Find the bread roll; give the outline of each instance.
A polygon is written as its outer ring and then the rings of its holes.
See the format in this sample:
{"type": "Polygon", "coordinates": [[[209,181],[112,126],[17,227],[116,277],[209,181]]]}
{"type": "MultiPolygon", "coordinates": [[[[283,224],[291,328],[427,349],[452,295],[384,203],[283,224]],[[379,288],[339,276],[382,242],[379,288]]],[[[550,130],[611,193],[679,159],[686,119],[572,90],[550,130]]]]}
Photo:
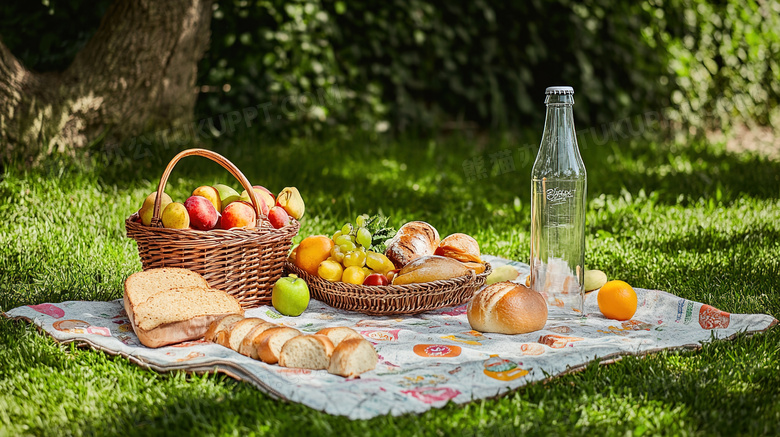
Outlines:
{"type": "Polygon", "coordinates": [[[235,324],[244,319],[243,314],[232,314],[220,318],[211,323],[204,337],[204,341],[217,342],[217,338],[220,336],[226,336],[235,324]]]}
{"type": "Polygon", "coordinates": [[[410,262],[420,257],[434,254],[440,243],[438,231],[428,223],[420,221],[413,221],[403,225],[387,245],[385,254],[396,267],[400,269],[410,262]]]}
{"type": "Polygon", "coordinates": [[[547,305],[542,295],[522,285],[506,281],[492,284],[481,291],[469,302],[467,310],[468,319],[472,329],[482,332],[491,332],[505,334],[521,334],[535,331],[543,328],[547,320],[548,312],[547,305]]]}
{"type": "Polygon", "coordinates": [[[465,263],[469,262],[482,263],[479,245],[475,239],[467,234],[460,233],[456,233],[448,236],[442,240],[435,253],[437,255],[448,257],[465,263]]]}
{"type": "Polygon", "coordinates": [[[478,274],[484,273],[486,269],[486,265],[484,263],[478,262],[463,262],[464,266],[478,274]]]}
{"type": "Polygon", "coordinates": [[[279,361],[280,366],[318,370],[327,369],[334,349],[332,342],[325,335],[302,335],[291,338],[285,342],[281,350],[279,361]]]}
{"type": "Polygon", "coordinates": [[[238,350],[240,354],[250,357],[257,360],[259,357],[256,345],[255,340],[262,336],[263,333],[271,329],[279,327],[278,325],[270,322],[266,322],[257,325],[246,334],[242,340],[238,350]]]}
{"type": "Polygon", "coordinates": [[[257,358],[268,364],[275,364],[279,362],[281,350],[284,344],[292,338],[303,334],[296,329],[288,327],[275,327],[264,332],[254,340],[254,345],[257,352],[257,358]]]}
{"type": "Polygon", "coordinates": [[[229,314],[243,314],[243,310],[236,299],[223,291],[208,288],[196,287],[183,287],[162,291],[135,306],[131,305],[128,312],[134,314],[131,325],[142,344],[154,348],[175,343],[202,338],[212,322],[229,314]]]}
{"type": "Polygon", "coordinates": [[[393,285],[401,285],[413,283],[422,283],[437,280],[450,279],[469,274],[469,269],[462,263],[453,259],[435,255],[431,255],[415,259],[400,270],[393,280],[393,285]]]}
{"type": "Polygon", "coordinates": [[[322,329],[315,334],[320,335],[326,335],[336,347],[345,339],[354,338],[362,339],[363,338],[359,333],[352,329],[347,327],[331,327],[322,329]]]}
{"type": "Polygon", "coordinates": [[[376,366],[378,362],[378,356],[372,344],[363,338],[352,338],[344,340],[335,348],[330,360],[327,372],[346,377],[355,377],[367,371],[373,370],[376,366]]]}

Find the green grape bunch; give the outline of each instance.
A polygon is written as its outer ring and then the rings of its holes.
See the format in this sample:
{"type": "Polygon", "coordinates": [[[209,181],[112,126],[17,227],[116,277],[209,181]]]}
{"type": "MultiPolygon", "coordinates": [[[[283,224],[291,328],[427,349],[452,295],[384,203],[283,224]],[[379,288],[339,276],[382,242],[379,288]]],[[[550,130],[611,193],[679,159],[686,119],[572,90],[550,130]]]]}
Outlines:
{"type": "MultiPolygon", "coordinates": [[[[396,230],[388,225],[389,218],[384,216],[378,215],[371,217],[366,214],[357,216],[354,223],[345,223],[342,228],[333,234],[333,241],[340,248],[335,252],[339,252],[344,255],[355,250],[370,251],[382,253],[386,250],[386,243],[395,235],[396,230]]],[[[337,259],[340,257],[334,254],[337,259]]]]}

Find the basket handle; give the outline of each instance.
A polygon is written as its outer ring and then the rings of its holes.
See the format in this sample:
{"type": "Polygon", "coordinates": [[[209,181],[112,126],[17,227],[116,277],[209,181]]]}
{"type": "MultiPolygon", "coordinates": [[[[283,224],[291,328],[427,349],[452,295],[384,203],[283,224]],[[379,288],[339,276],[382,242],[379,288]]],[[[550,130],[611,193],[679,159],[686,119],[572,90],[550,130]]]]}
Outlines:
{"type": "Polygon", "coordinates": [[[231,162],[223,156],[215,152],[206,149],[194,148],[182,151],[172,158],[165,169],[158,185],[154,206],[152,221],[152,225],[159,227],[160,223],[162,194],[172,171],[177,162],[183,158],[189,156],[199,156],[207,158],[217,163],[227,170],[238,180],[249,195],[253,207],[256,213],[258,227],[261,223],[261,212],[256,194],[251,184],[242,172],[231,162]]]}

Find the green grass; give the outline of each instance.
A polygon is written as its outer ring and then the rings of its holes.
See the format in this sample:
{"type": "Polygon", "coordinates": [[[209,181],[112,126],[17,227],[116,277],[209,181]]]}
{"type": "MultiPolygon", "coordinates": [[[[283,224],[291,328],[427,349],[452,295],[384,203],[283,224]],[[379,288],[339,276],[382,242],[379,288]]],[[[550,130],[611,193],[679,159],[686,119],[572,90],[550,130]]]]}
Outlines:
{"type": "MultiPolygon", "coordinates": [[[[780,331],[707,344],[697,352],[664,352],[641,358],[630,357],[610,366],[592,365],[579,373],[526,387],[501,398],[449,406],[423,414],[355,421],[327,415],[300,405],[275,401],[247,385],[218,375],[159,374],[136,367],[123,358],[57,344],[27,324],[0,318],[0,435],[126,434],[383,435],[644,435],[778,435],[780,425],[780,331]]],[[[581,147],[589,175],[587,264],[639,287],[661,289],[732,312],[780,314],[780,163],[749,154],[727,154],[721,146],[697,142],[686,145],[639,141],[599,146],[582,141],[581,147]]],[[[308,203],[301,236],[329,231],[360,213],[384,212],[396,226],[412,218],[432,222],[443,235],[457,231],[474,235],[484,252],[527,261],[529,251],[531,150],[523,153],[522,144],[502,137],[481,141],[481,149],[468,139],[390,141],[378,140],[298,140],[282,144],[262,138],[229,139],[214,148],[236,162],[252,182],[276,189],[297,185],[308,203]],[[516,170],[468,183],[463,162],[481,155],[490,169],[490,154],[509,149],[515,158],[516,170]]],[[[52,159],[34,173],[8,169],[0,184],[0,308],[77,299],[107,300],[121,297],[123,279],[141,268],[134,243],[124,237],[123,221],[156,186],[157,179],[174,151],[161,149],[146,157],[87,166],[52,159]]],[[[237,186],[221,168],[200,158],[187,158],[176,167],[167,192],[180,201],[198,185],[222,182],[237,186]]]]}

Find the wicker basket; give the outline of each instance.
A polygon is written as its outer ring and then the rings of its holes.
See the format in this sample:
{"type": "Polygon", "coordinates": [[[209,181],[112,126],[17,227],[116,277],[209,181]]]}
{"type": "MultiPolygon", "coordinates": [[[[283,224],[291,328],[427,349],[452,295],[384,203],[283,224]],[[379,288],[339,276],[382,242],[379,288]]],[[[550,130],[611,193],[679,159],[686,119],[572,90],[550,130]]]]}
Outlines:
{"type": "Polygon", "coordinates": [[[292,244],[292,239],[298,232],[300,225],[294,218],[287,227],[274,229],[260,210],[258,200],[251,184],[236,166],[219,154],[205,149],[190,149],[177,154],[167,166],[159,182],[151,226],[144,226],[138,219],[137,212],[124,221],[128,237],[136,240],[144,270],[161,267],[181,267],[201,274],[213,288],[221,289],[236,297],[244,309],[271,303],[272,286],[282,275],[285,262],[292,244]],[[161,217],[161,196],[173,168],[178,161],[186,156],[201,156],[217,162],[234,176],[248,193],[258,218],[256,229],[239,228],[228,230],[215,229],[210,231],[167,229],[162,227],[161,217]]]}
{"type": "Polygon", "coordinates": [[[486,263],[486,271],[478,275],[470,270],[471,274],[448,280],[441,280],[416,284],[379,286],[368,286],[356,285],[340,282],[331,282],[308,273],[288,261],[285,265],[286,269],[304,279],[308,285],[312,297],[336,308],[372,315],[386,316],[391,315],[412,315],[446,307],[460,305],[469,301],[484,284],[491,271],[491,265],[486,263]]]}

